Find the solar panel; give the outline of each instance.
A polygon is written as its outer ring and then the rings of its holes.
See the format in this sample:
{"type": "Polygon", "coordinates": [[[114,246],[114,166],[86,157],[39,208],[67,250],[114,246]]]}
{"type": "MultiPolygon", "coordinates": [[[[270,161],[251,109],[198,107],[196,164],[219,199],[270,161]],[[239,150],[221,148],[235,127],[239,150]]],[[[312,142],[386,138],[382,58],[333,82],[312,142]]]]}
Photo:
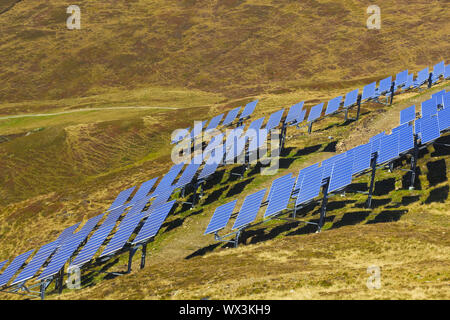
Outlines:
{"type": "Polygon", "coordinates": [[[395,86],[397,88],[404,85],[407,81],[408,77],[408,70],[404,70],[396,75],[395,86]]]}
{"type": "Polygon", "coordinates": [[[328,102],[326,110],[325,115],[328,115],[333,113],[337,111],[339,108],[343,97],[341,96],[340,96],[332,99],[328,102]]]}
{"type": "Polygon", "coordinates": [[[176,201],[172,200],[171,202],[168,202],[163,205],[158,207],[154,209],[143,225],[139,232],[132,242],[134,244],[141,243],[147,241],[151,238],[157,235],[161,227],[176,201]]]}
{"type": "Polygon", "coordinates": [[[440,91],[439,91],[433,94],[432,95],[431,97],[436,99],[438,102],[438,98],[442,97],[446,94],[446,90],[445,89],[440,91]]]}
{"type": "Polygon", "coordinates": [[[203,120],[205,121],[194,121],[194,127],[190,134],[191,138],[192,139],[198,137],[203,131],[203,129],[206,124],[207,120],[203,120]]]}
{"type": "Polygon", "coordinates": [[[288,208],[287,207],[293,190],[293,187],[295,182],[295,178],[291,178],[284,181],[276,186],[270,199],[263,217],[266,218],[277,214],[288,208]]]}
{"type": "Polygon", "coordinates": [[[353,154],[354,160],[352,170],[352,174],[357,174],[362,172],[370,168],[371,164],[371,144],[369,143],[367,144],[361,145],[355,148],[354,149],[353,154]]]}
{"type": "Polygon", "coordinates": [[[298,193],[296,201],[296,206],[301,205],[299,204],[304,204],[312,200],[319,195],[321,186],[322,179],[322,175],[323,167],[319,167],[311,170],[304,175],[301,186],[298,193]]]}
{"type": "Polygon", "coordinates": [[[273,129],[277,127],[279,125],[284,112],[284,109],[282,109],[274,113],[270,116],[265,128],[269,132],[273,129]]]}
{"type": "Polygon", "coordinates": [[[370,138],[371,149],[371,153],[375,153],[375,152],[379,151],[379,150],[381,139],[384,135],[385,137],[385,132],[382,132],[370,138]]]}
{"type": "Polygon", "coordinates": [[[443,107],[446,108],[450,108],[450,92],[448,92],[444,95],[443,102],[443,107]]]}
{"type": "Polygon", "coordinates": [[[328,188],[328,192],[333,192],[338,190],[352,183],[353,156],[348,156],[344,158],[339,160],[334,163],[332,171],[330,176],[330,180],[328,188]]]}
{"type": "Polygon", "coordinates": [[[1,270],[4,266],[5,266],[8,261],[9,260],[5,260],[5,261],[0,262],[0,272],[1,270]]]}
{"type": "Polygon", "coordinates": [[[403,124],[393,128],[392,131],[392,133],[398,132],[399,131],[406,127],[407,127],[411,124],[407,123],[405,123],[403,124]]]}
{"type": "Polygon", "coordinates": [[[303,101],[296,104],[292,105],[286,117],[285,122],[287,124],[295,122],[299,122],[303,121],[303,117],[301,120],[300,118],[301,112],[302,114],[302,110],[304,103],[304,101],[303,101]]]}
{"type": "Polygon", "coordinates": [[[163,176],[161,180],[152,194],[152,195],[156,195],[163,192],[169,188],[170,188],[172,184],[182,169],[184,165],[184,163],[180,163],[172,166],[168,173],[164,176],[163,176]]]}
{"type": "Polygon", "coordinates": [[[249,151],[253,151],[257,149],[258,145],[259,145],[258,140],[259,133],[261,129],[262,124],[264,120],[264,117],[253,121],[250,125],[248,129],[245,134],[246,137],[250,140],[250,144],[249,151]]]}
{"type": "Polygon", "coordinates": [[[237,107],[237,108],[230,110],[224,120],[222,124],[223,126],[227,126],[231,124],[236,118],[241,108],[242,107],[237,107]]]}
{"type": "Polygon", "coordinates": [[[72,262],[70,266],[80,266],[90,261],[95,254],[96,253],[115,226],[116,222],[124,211],[123,209],[118,209],[111,211],[105,220],[89,239],[72,262]]]}
{"type": "Polygon", "coordinates": [[[390,91],[392,83],[392,78],[390,75],[389,77],[382,80],[380,82],[377,94],[381,95],[385,94],[385,93],[390,91]]]}
{"type": "Polygon", "coordinates": [[[177,129],[173,134],[171,143],[173,144],[178,142],[184,139],[189,133],[190,127],[189,127],[185,129],[177,129]]]}
{"type": "Polygon", "coordinates": [[[311,122],[319,118],[321,115],[324,104],[325,103],[321,103],[311,108],[309,113],[307,122],[311,122]]]}
{"type": "Polygon", "coordinates": [[[206,161],[204,166],[198,177],[198,180],[205,179],[211,175],[214,174],[217,169],[223,158],[223,154],[224,148],[222,148],[221,156],[221,160],[220,157],[220,153],[216,154],[215,152],[212,152],[212,156],[206,161]]]}
{"type": "Polygon", "coordinates": [[[22,266],[32,253],[33,253],[34,249],[31,250],[16,257],[8,266],[0,276],[0,287],[1,287],[5,286],[16,273],[22,266]]]}
{"type": "Polygon", "coordinates": [[[407,80],[404,86],[404,88],[405,90],[411,88],[414,84],[414,76],[413,74],[409,74],[407,78],[407,80]]]}
{"type": "Polygon", "coordinates": [[[288,173],[290,174],[287,174],[274,180],[273,181],[267,197],[266,201],[270,201],[275,189],[277,188],[277,186],[282,184],[286,181],[290,181],[288,180],[292,179],[292,173],[288,173]]]}
{"type": "Polygon", "coordinates": [[[176,188],[182,188],[191,183],[200,166],[200,164],[196,163],[190,163],[186,168],[179,179],[176,184],[176,188]]]}
{"type": "Polygon", "coordinates": [[[27,264],[21,272],[14,280],[10,285],[13,285],[24,282],[32,278],[39,270],[51,255],[55,251],[57,247],[57,241],[53,241],[53,242],[43,245],[39,250],[33,257],[31,261],[27,264]]]}
{"type": "Polygon", "coordinates": [[[221,146],[223,143],[224,134],[221,133],[213,137],[206,147],[203,152],[203,155],[205,159],[209,157],[212,151],[221,146]]]}
{"type": "Polygon", "coordinates": [[[125,190],[119,193],[119,194],[113,203],[108,210],[112,210],[113,209],[121,206],[125,203],[132,193],[134,191],[135,187],[131,187],[131,188],[125,190]]]}
{"type": "Polygon", "coordinates": [[[428,143],[440,137],[440,134],[438,120],[437,116],[432,116],[428,117],[422,118],[421,129],[421,143],[424,144],[428,143]]]}
{"type": "Polygon", "coordinates": [[[362,101],[368,99],[374,98],[376,95],[376,82],[373,82],[373,83],[366,85],[363,89],[362,97],[362,101]]]}
{"type": "Polygon", "coordinates": [[[316,163],[312,165],[302,169],[301,168],[297,176],[297,180],[295,185],[295,189],[293,189],[297,191],[300,189],[303,179],[304,175],[308,172],[314,169],[319,167],[319,163],[316,163]]]}
{"type": "Polygon", "coordinates": [[[450,108],[446,108],[439,111],[438,110],[438,114],[439,128],[441,132],[446,130],[450,128],[450,108]]]}
{"type": "Polygon", "coordinates": [[[60,235],[56,241],[57,241],[58,246],[62,244],[67,238],[71,236],[76,229],[77,229],[80,224],[81,223],[76,223],[76,224],[69,227],[64,230],[63,231],[60,235]]]}
{"type": "Polygon", "coordinates": [[[419,118],[415,120],[414,125],[414,130],[415,134],[420,135],[421,133],[421,126],[422,118],[419,118]]]}
{"type": "Polygon", "coordinates": [[[209,224],[204,234],[207,234],[214,233],[224,228],[227,224],[235,207],[237,200],[235,200],[225,204],[218,207],[217,207],[209,224]]]}
{"type": "Polygon", "coordinates": [[[408,124],[405,124],[398,129],[398,150],[399,154],[410,151],[414,148],[414,139],[413,126],[408,124]]]}
{"type": "Polygon", "coordinates": [[[131,205],[142,199],[146,197],[150,191],[157,180],[159,178],[154,178],[152,179],[147,181],[143,183],[130,202],[129,205],[131,205]]]}
{"type": "Polygon", "coordinates": [[[437,113],[437,108],[436,99],[434,98],[432,98],[421,103],[421,111],[422,117],[425,117],[438,114],[437,113]]]}
{"type": "Polygon", "coordinates": [[[379,151],[378,154],[377,163],[379,164],[394,160],[394,159],[398,157],[399,153],[398,138],[398,132],[387,135],[386,135],[381,138],[379,151]]]}
{"type": "Polygon", "coordinates": [[[343,107],[346,108],[347,108],[357,103],[359,88],[348,93],[347,94],[345,98],[343,107]]]}
{"type": "Polygon", "coordinates": [[[213,117],[206,128],[206,131],[217,128],[217,127],[222,119],[224,115],[225,114],[220,114],[220,115],[213,117]]]}
{"type": "Polygon", "coordinates": [[[410,122],[414,120],[415,120],[416,116],[415,111],[415,105],[413,105],[400,111],[400,124],[402,124],[410,122]]]}
{"type": "Polygon", "coordinates": [[[326,179],[326,178],[330,177],[332,171],[333,165],[335,162],[344,158],[346,158],[347,154],[345,153],[340,153],[342,154],[335,155],[323,161],[322,162],[321,166],[323,169],[322,175],[322,179],[326,179]]]}
{"type": "Polygon", "coordinates": [[[441,62],[435,65],[433,69],[433,82],[436,82],[442,74],[443,75],[444,75],[445,69],[445,65],[444,61],[441,61],[441,62]]]}
{"type": "Polygon", "coordinates": [[[244,109],[240,117],[241,120],[246,118],[250,116],[253,112],[254,111],[256,106],[258,102],[258,99],[247,104],[244,109]]]}
{"type": "Polygon", "coordinates": [[[244,137],[237,138],[237,139],[236,143],[232,145],[228,150],[227,148],[226,159],[225,157],[226,161],[227,164],[232,163],[234,163],[234,159],[240,157],[245,149],[247,139],[244,135],[244,137]]]}
{"type": "Polygon", "coordinates": [[[418,72],[418,75],[414,82],[414,86],[417,87],[421,86],[423,84],[427,81],[428,81],[429,75],[429,69],[427,66],[426,68],[418,72]]]}
{"type": "Polygon", "coordinates": [[[38,281],[39,280],[45,279],[56,274],[63,268],[65,264],[82,243],[88,236],[89,234],[95,227],[102,217],[102,215],[98,215],[88,220],[81,230],[71,236],[56,252],[52,257],[49,263],[38,277],[38,281]]]}
{"type": "Polygon", "coordinates": [[[445,79],[449,79],[450,77],[450,65],[446,65],[448,66],[445,66],[444,77],[445,79]]]}
{"type": "Polygon", "coordinates": [[[254,221],[260,208],[263,198],[266,192],[266,189],[263,189],[254,193],[250,195],[245,198],[237,217],[233,226],[232,229],[238,229],[246,226],[254,221]]]}

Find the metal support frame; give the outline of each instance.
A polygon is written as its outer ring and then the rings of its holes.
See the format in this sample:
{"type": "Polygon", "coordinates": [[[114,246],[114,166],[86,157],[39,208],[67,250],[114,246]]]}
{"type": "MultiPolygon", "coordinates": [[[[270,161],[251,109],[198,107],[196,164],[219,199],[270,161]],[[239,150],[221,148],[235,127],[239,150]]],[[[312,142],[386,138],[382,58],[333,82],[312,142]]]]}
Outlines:
{"type": "Polygon", "coordinates": [[[312,126],[314,122],[315,121],[311,121],[308,125],[308,134],[311,134],[312,132],[312,126]]]}
{"type": "Polygon", "coordinates": [[[108,272],[108,274],[119,276],[131,273],[132,269],[132,261],[134,256],[141,247],[141,258],[140,269],[142,269],[145,267],[146,255],[147,246],[147,242],[143,243],[139,243],[131,247],[128,251],[129,251],[129,255],[127,269],[125,272],[108,272]]]}
{"type": "Polygon", "coordinates": [[[372,199],[376,172],[377,163],[378,153],[376,152],[372,158],[371,161],[371,179],[368,193],[368,197],[366,202],[366,206],[367,208],[371,208],[372,199]]]}
{"type": "Polygon", "coordinates": [[[328,198],[329,178],[327,178],[327,180],[323,186],[323,196],[320,214],[320,220],[319,218],[318,228],[316,232],[321,232],[321,229],[323,226],[326,215],[326,207],[328,202],[328,198]]]}
{"type": "Polygon", "coordinates": [[[287,128],[287,126],[284,122],[281,129],[280,146],[280,154],[281,152],[284,148],[286,136],[287,128]]]}
{"type": "Polygon", "coordinates": [[[414,134],[414,148],[412,153],[411,162],[411,180],[409,190],[414,190],[415,181],[416,175],[416,171],[418,159],[419,150],[418,145],[418,135],[416,134],[414,134]]]}
{"type": "Polygon", "coordinates": [[[241,232],[247,227],[243,227],[234,232],[221,236],[217,233],[219,232],[217,230],[214,234],[215,240],[221,242],[232,243],[236,249],[238,246],[239,238],[241,234],[241,232]],[[234,240],[230,240],[224,239],[231,236],[234,236],[234,240]]]}
{"type": "Polygon", "coordinates": [[[395,92],[395,82],[393,82],[391,83],[390,94],[390,100],[389,104],[392,105],[393,103],[395,92]]]}

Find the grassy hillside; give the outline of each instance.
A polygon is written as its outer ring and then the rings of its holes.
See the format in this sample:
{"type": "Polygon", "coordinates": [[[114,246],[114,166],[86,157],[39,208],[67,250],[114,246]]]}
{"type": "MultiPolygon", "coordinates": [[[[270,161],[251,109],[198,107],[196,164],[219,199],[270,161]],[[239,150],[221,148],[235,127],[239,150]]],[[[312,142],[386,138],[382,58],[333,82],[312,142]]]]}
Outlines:
{"type": "MultiPolygon", "coordinates": [[[[102,212],[110,205],[119,191],[165,173],[170,167],[170,134],[174,129],[192,126],[194,120],[204,120],[255,99],[261,99],[253,119],[303,100],[308,107],[405,69],[416,71],[444,60],[449,61],[448,22],[449,9],[443,1],[384,1],[382,5],[382,30],[368,30],[365,25],[369,1],[325,0],[291,1],[190,0],[78,1],[82,14],[82,29],[70,31],[65,26],[67,3],[59,0],[40,1],[2,1],[0,6],[0,157],[0,262],[53,240],[64,228],[102,212]]],[[[275,177],[260,176],[255,168],[241,181],[229,176],[230,167],[219,173],[208,187],[199,207],[191,211],[181,206],[169,217],[156,241],[150,247],[147,268],[113,280],[98,272],[102,266],[86,270],[83,289],[49,297],[58,298],[244,298],[448,298],[449,271],[448,213],[449,167],[448,150],[430,148],[420,159],[420,184],[415,191],[405,190],[405,172],[380,173],[374,210],[363,209],[364,196],[351,194],[342,199],[331,199],[329,218],[322,234],[313,234],[301,224],[277,222],[255,228],[243,236],[244,246],[236,250],[224,249],[202,234],[215,208],[221,204],[236,198],[241,202],[247,194],[268,186],[275,177]],[[377,264],[382,267],[383,290],[370,292],[365,286],[367,265],[377,264]]],[[[361,121],[343,124],[341,115],[316,124],[311,137],[290,128],[279,175],[291,172],[367,141],[370,135],[395,127],[400,109],[427,99],[431,93],[450,86],[448,81],[430,91],[409,93],[398,97],[394,106],[363,105],[361,121]]],[[[108,266],[108,271],[124,269],[127,257],[122,255],[108,266]]],[[[306,219],[318,219],[317,206],[304,213],[306,219]]],[[[1,295],[5,299],[18,297],[1,295]]]]}

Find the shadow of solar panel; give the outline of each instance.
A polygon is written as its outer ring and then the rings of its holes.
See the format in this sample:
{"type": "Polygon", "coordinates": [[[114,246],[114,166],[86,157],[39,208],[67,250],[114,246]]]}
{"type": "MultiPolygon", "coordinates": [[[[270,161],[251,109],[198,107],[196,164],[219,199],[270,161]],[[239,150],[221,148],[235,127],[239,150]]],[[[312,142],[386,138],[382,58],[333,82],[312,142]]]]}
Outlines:
{"type": "Polygon", "coordinates": [[[276,215],[286,209],[287,209],[289,202],[293,189],[295,181],[295,178],[291,178],[286,180],[279,184],[275,187],[264,214],[264,218],[276,215]]]}
{"type": "Polygon", "coordinates": [[[426,117],[422,118],[421,127],[421,143],[424,144],[428,143],[440,137],[440,134],[438,120],[437,116],[428,116],[430,117],[426,117]]]}
{"type": "Polygon", "coordinates": [[[373,82],[373,83],[366,85],[363,89],[362,97],[361,100],[363,101],[369,99],[375,98],[376,96],[376,82],[373,82]]]}
{"type": "Polygon", "coordinates": [[[421,103],[421,111],[422,117],[427,117],[433,115],[437,115],[437,108],[436,99],[434,98],[432,98],[421,103]]]}
{"type": "Polygon", "coordinates": [[[222,119],[224,115],[225,114],[220,114],[220,115],[213,117],[206,128],[206,131],[209,130],[217,128],[217,127],[222,119]]]}
{"type": "Polygon", "coordinates": [[[237,217],[233,226],[232,230],[242,228],[253,222],[255,220],[261,205],[263,199],[267,189],[263,189],[254,193],[250,195],[245,198],[237,217]]]}
{"type": "Polygon", "coordinates": [[[154,178],[152,179],[147,181],[143,183],[132,199],[129,203],[129,205],[132,205],[138,201],[146,197],[151,190],[158,178],[154,178]]]}
{"type": "Polygon", "coordinates": [[[353,156],[349,156],[334,162],[332,172],[330,176],[330,180],[328,190],[328,192],[333,192],[341,189],[350,184],[351,184],[352,180],[353,156]]]}
{"type": "Polygon", "coordinates": [[[408,70],[404,70],[396,75],[395,83],[395,87],[397,88],[404,85],[407,81],[408,77],[408,70]]]}
{"type": "Polygon", "coordinates": [[[380,81],[379,87],[377,93],[379,95],[383,95],[388,92],[390,91],[392,83],[392,78],[391,76],[389,77],[384,79],[380,81]]]}
{"type": "Polygon", "coordinates": [[[273,129],[279,126],[281,119],[284,113],[284,109],[282,109],[270,115],[268,122],[266,125],[265,129],[269,132],[273,129]]]}
{"type": "Polygon", "coordinates": [[[56,249],[57,247],[57,241],[56,241],[43,245],[33,257],[31,261],[27,264],[21,272],[11,283],[11,285],[19,284],[28,280],[34,277],[34,276],[39,270],[56,249]]]}
{"type": "Polygon", "coordinates": [[[413,105],[400,111],[400,124],[408,123],[409,122],[414,120],[416,116],[415,113],[415,105],[413,105]]]}
{"type": "Polygon", "coordinates": [[[241,120],[246,118],[250,116],[254,111],[259,100],[255,100],[247,104],[244,109],[240,117],[241,120]]]}
{"type": "Polygon", "coordinates": [[[446,130],[450,128],[450,108],[446,108],[439,111],[438,112],[439,129],[441,132],[446,130]]]}
{"type": "Polygon", "coordinates": [[[38,277],[38,280],[46,279],[56,274],[63,268],[65,264],[82,243],[87,238],[89,234],[94,228],[101,219],[103,215],[98,215],[88,220],[81,230],[74,234],[65,242],[61,246],[52,257],[49,263],[38,277]]]}
{"type": "Polygon", "coordinates": [[[357,174],[362,172],[370,168],[371,162],[371,144],[369,143],[367,144],[361,145],[355,148],[354,149],[353,154],[354,160],[353,164],[352,171],[353,174],[357,174]]]}
{"type": "Polygon", "coordinates": [[[125,203],[132,193],[134,191],[135,187],[134,186],[121,192],[119,194],[112,204],[108,210],[111,210],[119,207],[125,204],[125,203]]]}
{"type": "Polygon", "coordinates": [[[304,106],[304,101],[303,101],[296,104],[292,105],[286,117],[285,122],[287,124],[295,122],[300,122],[304,119],[299,120],[300,116],[302,112],[303,104],[304,106]]]}
{"type": "Polygon", "coordinates": [[[157,235],[168,214],[169,214],[173,207],[176,201],[172,200],[173,201],[168,202],[163,205],[159,206],[152,211],[150,215],[145,222],[137,235],[132,242],[134,244],[145,242],[157,235]]]}
{"type": "Polygon", "coordinates": [[[343,107],[346,108],[347,108],[357,103],[359,88],[348,93],[347,94],[345,98],[343,107]]]}
{"type": "Polygon", "coordinates": [[[335,112],[339,109],[342,100],[342,96],[340,96],[332,99],[328,102],[326,110],[325,115],[327,115],[331,114],[335,112]]]}
{"type": "Polygon", "coordinates": [[[16,257],[8,266],[0,276],[0,287],[1,287],[5,286],[16,273],[22,266],[32,253],[33,253],[34,249],[33,249],[16,257]]]}
{"type": "Polygon", "coordinates": [[[399,127],[399,128],[396,132],[398,131],[398,148],[399,154],[401,154],[409,151],[413,149],[414,147],[414,139],[413,126],[408,124],[403,125],[399,127]]]}
{"type": "Polygon", "coordinates": [[[312,107],[310,110],[308,117],[307,122],[311,122],[319,118],[321,115],[324,104],[325,103],[321,103],[317,105],[312,107]]]}
{"type": "Polygon", "coordinates": [[[218,207],[216,209],[211,220],[210,221],[204,234],[207,234],[214,233],[226,227],[227,224],[235,207],[237,200],[234,200],[218,207]]]}
{"type": "Polygon", "coordinates": [[[222,124],[223,126],[227,126],[231,124],[236,118],[241,108],[242,107],[237,107],[237,108],[230,110],[224,120],[222,124]]]}
{"type": "Polygon", "coordinates": [[[380,164],[391,161],[398,157],[399,153],[398,136],[398,132],[387,135],[386,135],[381,138],[379,152],[378,150],[377,164],[380,164]]]}
{"type": "Polygon", "coordinates": [[[104,242],[113,229],[117,221],[124,211],[122,208],[118,210],[114,210],[108,214],[105,220],[89,239],[71,263],[70,267],[77,266],[81,266],[86,263],[90,261],[101,246],[104,242]]]}
{"type": "Polygon", "coordinates": [[[296,206],[301,205],[299,204],[304,204],[312,200],[319,195],[322,182],[322,175],[323,167],[319,167],[310,170],[309,172],[305,173],[302,182],[296,201],[296,206]]]}

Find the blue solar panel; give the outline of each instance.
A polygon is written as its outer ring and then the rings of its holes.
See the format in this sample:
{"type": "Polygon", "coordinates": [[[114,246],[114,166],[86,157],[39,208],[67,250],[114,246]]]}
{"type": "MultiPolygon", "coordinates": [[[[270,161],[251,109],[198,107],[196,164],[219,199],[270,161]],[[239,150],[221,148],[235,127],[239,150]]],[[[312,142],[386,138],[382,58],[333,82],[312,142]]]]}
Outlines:
{"type": "Polygon", "coordinates": [[[203,156],[205,160],[206,159],[210,156],[211,152],[217,148],[220,148],[223,144],[223,142],[224,134],[221,133],[213,137],[206,147],[203,152],[203,156]]]}
{"type": "Polygon", "coordinates": [[[386,135],[381,138],[379,151],[378,154],[377,163],[379,164],[394,160],[394,159],[398,157],[399,153],[398,136],[398,132],[387,135],[386,135]]]}
{"type": "Polygon", "coordinates": [[[0,272],[4,266],[5,266],[8,261],[9,260],[5,260],[5,261],[0,262],[0,272]]]}
{"type": "Polygon", "coordinates": [[[266,192],[266,189],[263,189],[254,193],[250,195],[245,198],[237,217],[233,226],[232,229],[238,229],[248,225],[254,221],[260,208],[263,198],[266,192]]]}
{"type": "Polygon", "coordinates": [[[288,208],[287,207],[293,190],[293,187],[295,182],[295,178],[291,178],[284,181],[276,186],[275,187],[264,214],[264,218],[266,218],[277,214],[288,208]]]}
{"type": "Polygon", "coordinates": [[[322,175],[323,167],[319,167],[311,170],[304,175],[301,186],[298,193],[296,202],[296,206],[301,205],[299,204],[304,204],[312,200],[319,195],[321,186],[322,179],[322,175]]]}
{"type": "Polygon", "coordinates": [[[323,168],[322,177],[322,179],[326,179],[326,178],[330,177],[332,171],[333,165],[335,162],[344,158],[346,158],[347,154],[346,153],[342,153],[337,155],[336,155],[322,161],[321,167],[323,168]]]}
{"type": "Polygon", "coordinates": [[[343,107],[346,108],[347,108],[357,103],[358,95],[359,90],[357,89],[347,93],[347,94],[345,98],[343,107]]]}
{"type": "Polygon", "coordinates": [[[142,199],[146,197],[150,191],[157,180],[159,178],[154,178],[152,179],[147,181],[143,183],[130,202],[129,205],[131,205],[142,199]]]}
{"type": "Polygon", "coordinates": [[[235,207],[237,200],[235,200],[225,204],[218,207],[217,207],[209,224],[204,234],[207,234],[214,233],[224,228],[227,224],[235,207]]]}
{"type": "Polygon", "coordinates": [[[98,215],[88,220],[81,230],[71,236],[56,252],[52,257],[48,265],[47,265],[37,279],[40,280],[45,279],[54,275],[60,271],[64,266],[65,264],[82,243],[87,238],[89,234],[95,227],[102,217],[102,215],[98,215]]]}
{"type": "Polygon", "coordinates": [[[375,152],[379,151],[379,150],[381,139],[384,135],[385,137],[385,132],[382,132],[370,138],[371,149],[371,153],[375,153],[375,152]]]}
{"type": "Polygon", "coordinates": [[[332,99],[328,102],[326,110],[325,115],[331,114],[337,111],[339,108],[343,97],[341,96],[337,97],[332,99]]]}
{"type": "Polygon", "coordinates": [[[292,173],[289,173],[272,181],[271,187],[268,194],[266,201],[270,201],[271,198],[277,186],[282,184],[286,181],[290,181],[288,180],[292,179],[292,173]]]}
{"type": "Polygon", "coordinates": [[[414,84],[414,76],[413,74],[409,74],[407,78],[407,80],[404,86],[404,88],[405,90],[411,88],[414,84]]]}
{"type": "Polygon", "coordinates": [[[398,148],[399,154],[410,151],[414,148],[414,137],[413,126],[408,124],[399,127],[398,132],[398,148]]]}
{"type": "Polygon", "coordinates": [[[39,270],[51,255],[55,251],[57,247],[57,241],[55,241],[50,243],[43,245],[39,250],[33,257],[31,261],[27,264],[21,272],[14,280],[10,285],[13,285],[24,282],[32,278],[39,270]]]}
{"type": "Polygon", "coordinates": [[[203,131],[203,129],[207,121],[208,120],[203,120],[205,121],[194,121],[194,127],[190,134],[191,138],[191,139],[195,138],[200,135],[203,131]]]}
{"type": "Polygon", "coordinates": [[[145,222],[137,235],[132,242],[134,244],[141,243],[147,241],[158,234],[159,231],[167,216],[170,212],[173,207],[176,201],[172,200],[171,202],[168,202],[161,206],[159,206],[152,211],[150,215],[145,222]]]}
{"type": "Polygon", "coordinates": [[[182,169],[184,165],[184,163],[178,163],[180,164],[173,165],[169,171],[161,180],[152,194],[152,195],[156,195],[164,192],[172,186],[172,184],[182,169]]]}
{"type": "Polygon", "coordinates": [[[445,69],[445,65],[444,61],[441,61],[441,62],[435,65],[433,69],[433,82],[436,82],[439,78],[440,76],[444,75],[445,69]]]}
{"type": "Polygon", "coordinates": [[[284,112],[284,109],[282,109],[274,113],[270,116],[265,128],[269,132],[273,129],[277,127],[279,125],[284,112]]]}
{"type": "Polygon", "coordinates": [[[385,93],[390,91],[392,83],[392,78],[390,75],[389,77],[382,80],[380,82],[377,94],[380,95],[386,94],[385,93]]]}
{"type": "Polygon", "coordinates": [[[264,120],[264,117],[263,117],[252,122],[246,132],[245,135],[250,141],[249,152],[252,151],[256,150],[259,144],[258,142],[259,136],[258,138],[261,128],[262,124],[264,120]]]}
{"type": "Polygon", "coordinates": [[[446,79],[450,79],[450,65],[446,65],[448,66],[445,66],[444,77],[446,79]]]}
{"type": "Polygon", "coordinates": [[[374,82],[372,83],[367,85],[363,88],[362,99],[361,99],[362,101],[373,98],[376,96],[376,82],[374,82]]]}
{"type": "Polygon", "coordinates": [[[241,120],[246,118],[250,116],[253,113],[258,102],[258,99],[247,104],[244,109],[240,117],[241,120]]]}
{"type": "Polygon", "coordinates": [[[437,116],[429,116],[431,117],[426,117],[422,118],[421,127],[421,143],[424,144],[428,143],[440,137],[440,132],[439,127],[438,120],[437,116]]]}
{"type": "Polygon", "coordinates": [[[408,70],[404,70],[396,75],[395,83],[395,87],[397,88],[402,86],[406,84],[408,77],[408,70]]]}
{"type": "Polygon", "coordinates": [[[119,193],[119,194],[113,203],[108,210],[112,210],[113,209],[121,206],[125,203],[132,193],[134,191],[135,187],[131,187],[131,188],[125,190],[119,193]]]}
{"type": "MultiPolygon", "coordinates": [[[[439,91],[433,94],[432,95],[431,97],[436,99],[438,102],[438,99],[443,97],[446,93],[446,92],[445,88],[444,90],[439,91]]],[[[439,101],[441,101],[440,99],[439,101]]]]}
{"type": "Polygon", "coordinates": [[[448,92],[444,95],[443,102],[443,107],[446,108],[450,108],[450,92],[448,92]]]}
{"type": "Polygon", "coordinates": [[[344,158],[336,161],[333,166],[332,172],[330,176],[330,180],[328,190],[328,192],[333,192],[343,188],[348,185],[351,184],[352,180],[353,156],[348,156],[344,158]]]}
{"type": "Polygon", "coordinates": [[[422,118],[419,118],[415,120],[414,125],[414,130],[415,134],[419,135],[420,137],[421,131],[421,126],[422,118]]]}
{"type": "Polygon", "coordinates": [[[402,124],[410,122],[416,119],[415,110],[415,105],[413,105],[400,111],[400,124],[402,124]]]}
{"type": "Polygon", "coordinates": [[[214,174],[218,167],[220,163],[218,161],[214,161],[218,158],[214,157],[210,157],[204,166],[198,177],[198,180],[205,179],[211,175],[214,174]]]}
{"type": "Polygon", "coordinates": [[[353,154],[354,160],[352,170],[352,174],[357,174],[362,172],[370,168],[371,162],[371,144],[369,143],[367,144],[361,145],[355,148],[354,149],[353,154]]]}
{"type": "Polygon", "coordinates": [[[285,122],[287,124],[291,123],[295,123],[303,121],[303,117],[301,120],[300,118],[300,114],[301,116],[303,105],[304,105],[304,101],[303,101],[296,104],[292,105],[286,117],[285,122]]]}
{"type": "Polygon", "coordinates": [[[194,163],[190,163],[186,168],[177,182],[176,185],[177,188],[182,188],[191,183],[200,166],[200,164],[194,163]]]}
{"type": "Polygon", "coordinates": [[[450,128],[450,108],[446,108],[439,111],[438,110],[438,115],[439,127],[440,131],[444,131],[450,128]]]}
{"type": "Polygon", "coordinates": [[[312,107],[310,110],[308,117],[307,122],[311,122],[319,118],[321,115],[324,104],[325,103],[321,103],[317,105],[312,107]]]}
{"type": "Polygon", "coordinates": [[[88,240],[87,242],[80,251],[71,264],[71,266],[80,266],[90,261],[95,254],[96,253],[115,226],[116,222],[124,211],[123,209],[116,209],[111,212],[100,226],[88,240]]]}
{"type": "Polygon", "coordinates": [[[303,179],[304,175],[308,172],[314,169],[319,167],[319,163],[316,163],[312,165],[307,167],[300,170],[298,174],[296,183],[295,188],[294,190],[298,191],[300,189],[303,179]]]}
{"type": "Polygon", "coordinates": [[[231,124],[236,118],[241,108],[242,107],[237,107],[237,108],[230,110],[224,120],[222,124],[223,126],[227,126],[231,124]]]}
{"type": "Polygon", "coordinates": [[[56,241],[57,241],[58,246],[65,242],[66,239],[69,238],[78,227],[80,224],[81,223],[76,223],[76,224],[69,227],[64,230],[60,235],[56,241]]]}
{"type": "Polygon", "coordinates": [[[22,266],[29,257],[33,252],[35,250],[31,250],[18,256],[12,261],[0,276],[0,287],[2,287],[6,285],[9,281],[16,273],[22,266]]]}
{"type": "Polygon", "coordinates": [[[437,106],[436,99],[434,98],[432,98],[421,103],[421,111],[422,117],[425,117],[438,114],[437,113],[437,106]]]}
{"type": "Polygon", "coordinates": [[[172,139],[171,143],[173,144],[178,142],[184,139],[189,133],[190,127],[189,128],[183,129],[177,129],[172,135],[172,139]]]}
{"type": "Polygon", "coordinates": [[[222,119],[224,115],[225,114],[220,114],[220,115],[213,117],[206,128],[206,130],[216,129],[222,119]]]}
{"type": "Polygon", "coordinates": [[[421,86],[423,84],[428,80],[429,76],[429,69],[428,67],[418,72],[418,75],[414,82],[414,86],[417,87],[421,86]]]}

